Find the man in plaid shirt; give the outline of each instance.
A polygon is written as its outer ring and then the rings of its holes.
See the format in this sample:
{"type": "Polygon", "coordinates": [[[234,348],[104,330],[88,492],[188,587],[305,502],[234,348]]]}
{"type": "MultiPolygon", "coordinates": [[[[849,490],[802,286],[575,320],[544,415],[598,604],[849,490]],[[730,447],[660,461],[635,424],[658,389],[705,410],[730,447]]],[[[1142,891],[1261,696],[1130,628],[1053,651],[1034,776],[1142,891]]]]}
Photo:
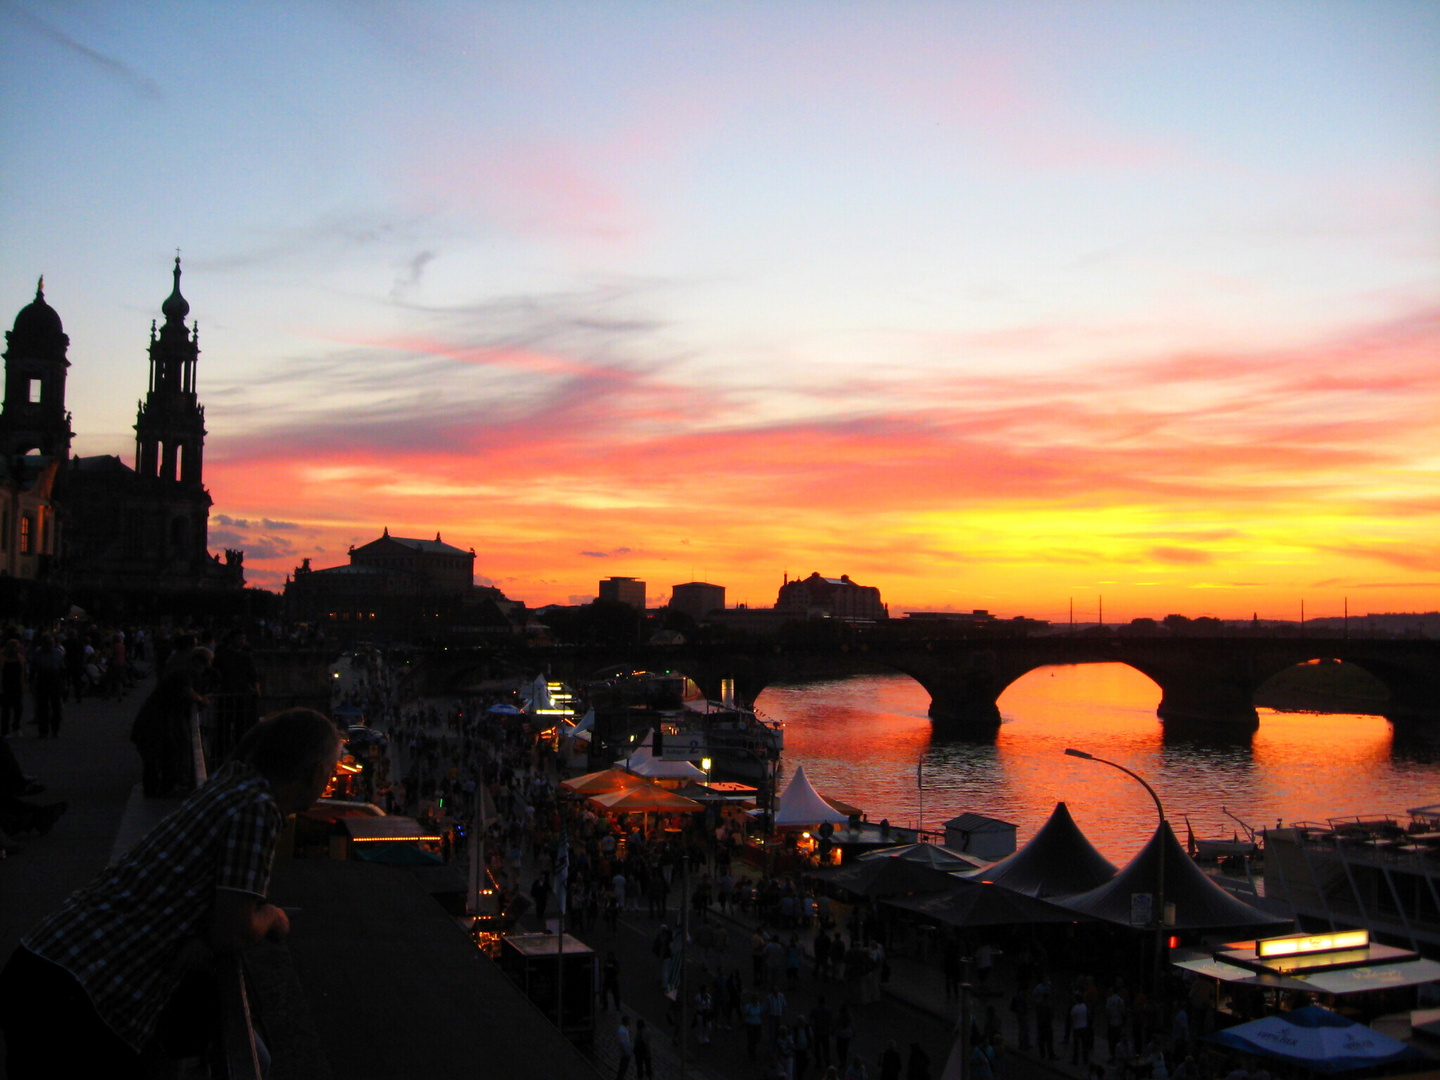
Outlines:
{"type": "Polygon", "coordinates": [[[271,861],[284,818],[315,803],[331,778],[341,747],[341,734],[327,718],[311,709],[290,709],[260,721],[236,750],[235,758],[122,859],[77,893],[22,941],[0,978],[0,1023],[6,1028],[8,1074],[15,1080],[33,1076],[88,1075],[111,1077],[144,1076],[145,1063],[162,1054],[152,1039],[162,1012],[187,972],[202,969],[214,954],[234,952],[264,939],[282,940],[290,929],[286,912],[266,900],[271,861]]]}

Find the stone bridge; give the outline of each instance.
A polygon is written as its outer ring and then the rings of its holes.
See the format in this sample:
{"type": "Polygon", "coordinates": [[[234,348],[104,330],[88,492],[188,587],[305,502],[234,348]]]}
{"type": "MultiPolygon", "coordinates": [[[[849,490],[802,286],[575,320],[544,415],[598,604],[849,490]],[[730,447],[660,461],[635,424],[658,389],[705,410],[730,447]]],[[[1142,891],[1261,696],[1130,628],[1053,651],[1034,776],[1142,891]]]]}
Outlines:
{"type": "Polygon", "coordinates": [[[496,668],[531,674],[543,670],[570,681],[594,677],[607,669],[684,672],[710,697],[719,699],[722,680],[733,679],[738,699],[752,703],[770,683],[809,677],[834,677],[888,669],[908,674],[924,687],[931,697],[930,715],[937,725],[959,730],[992,728],[999,723],[998,698],[1009,685],[1037,667],[1086,663],[1124,663],[1149,676],[1163,691],[1157,714],[1164,721],[1254,729],[1259,724],[1253,696],[1258,688],[1278,672],[1313,659],[1335,659],[1365,668],[1390,690],[1385,716],[1397,724],[1440,728],[1440,641],[1263,636],[1147,637],[1055,635],[1030,637],[879,641],[818,645],[778,644],[646,646],[627,648],[576,647],[451,649],[431,656],[446,672],[443,693],[496,668]]]}

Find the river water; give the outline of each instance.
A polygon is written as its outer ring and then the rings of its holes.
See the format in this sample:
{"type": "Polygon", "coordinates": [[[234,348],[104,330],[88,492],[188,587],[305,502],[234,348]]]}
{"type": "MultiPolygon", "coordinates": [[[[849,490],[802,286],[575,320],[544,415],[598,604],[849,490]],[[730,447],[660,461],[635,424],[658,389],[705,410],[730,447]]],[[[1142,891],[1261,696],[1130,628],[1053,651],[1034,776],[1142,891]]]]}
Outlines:
{"type": "Polygon", "coordinates": [[[1182,843],[1187,814],[1197,837],[1229,836],[1238,828],[1221,807],[1257,828],[1290,822],[1384,812],[1402,815],[1407,808],[1440,802],[1440,744],[1396,740],[1390,722],[1377,716],[1262,711],[1254,734],[1225,737],[1167,736],[1155,712],[1161,693],[1152,680],[1123,664],[1091,664],[1037,669],[1010,686],[998,701],[1003,720],[996,736],[987,740],[934,736],[925,691],[906,675],[881,675],[768,687],[756,703],[762,715],[785,722],[784,784],[800,764],[818,791],[864,808],[871,820],[938,829],[948,819],[969,810],[1015,823],[1021,847],[1063,800],[1081,829],[1108,859],[1122,866],[1154,831],[1155,806],[1138,783],[1114,768],[1063,755],[1067,746],[1125,765],[1154,787],[1182,843]]]}

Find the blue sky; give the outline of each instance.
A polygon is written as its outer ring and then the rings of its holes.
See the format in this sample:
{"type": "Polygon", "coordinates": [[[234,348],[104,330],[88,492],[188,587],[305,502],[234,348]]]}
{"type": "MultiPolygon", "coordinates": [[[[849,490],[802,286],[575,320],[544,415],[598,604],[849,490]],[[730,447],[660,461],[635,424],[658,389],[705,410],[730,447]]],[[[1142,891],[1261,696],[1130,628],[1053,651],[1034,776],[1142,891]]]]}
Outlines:
{"type": "Polygon", "coordinates": [[[701,576],[730,585],[730,601],[771,602],[782,573],[850,573],[900,604],[1058,613],[1070,597],[1105,594],[1107,612],[1288,613],[1299,604],[1422,608],[1440,605],[1440,466],[1435,455],[1440,296],[1440,8],[1428,3],[153,4],[17,4],[0,7],[1,293],[18,312],[41,274],[70,337],[77,452],[131,454],[134,402],[145,390],[144,345],[179,246],[200,343],[216,542],[244,546],[252,582],[274,586],[304,554],[327,566],[383,528],[476,546],[478,572],[535,603],[593,593],[596,576],[628,573],[667,585],[701,576]]]}

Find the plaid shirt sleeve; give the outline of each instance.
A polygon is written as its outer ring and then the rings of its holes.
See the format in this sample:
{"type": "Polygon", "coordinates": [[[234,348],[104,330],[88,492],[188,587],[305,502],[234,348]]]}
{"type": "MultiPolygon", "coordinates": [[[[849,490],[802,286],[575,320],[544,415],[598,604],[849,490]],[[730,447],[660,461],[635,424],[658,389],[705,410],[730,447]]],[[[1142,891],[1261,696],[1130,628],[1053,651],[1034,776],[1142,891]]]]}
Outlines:
{"type": "Polygon", "coordinates": [[[229,819],[215,876],[215,887],[247,893],[263,900],[267,892],[273,854],[283,819],[271,802],[247,807],[250,812],[235,814],[229,819]]]}

